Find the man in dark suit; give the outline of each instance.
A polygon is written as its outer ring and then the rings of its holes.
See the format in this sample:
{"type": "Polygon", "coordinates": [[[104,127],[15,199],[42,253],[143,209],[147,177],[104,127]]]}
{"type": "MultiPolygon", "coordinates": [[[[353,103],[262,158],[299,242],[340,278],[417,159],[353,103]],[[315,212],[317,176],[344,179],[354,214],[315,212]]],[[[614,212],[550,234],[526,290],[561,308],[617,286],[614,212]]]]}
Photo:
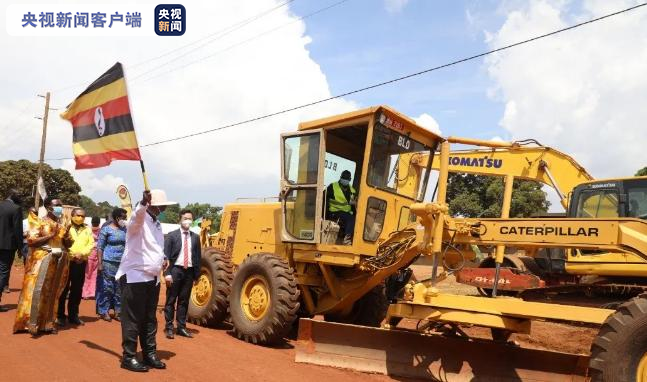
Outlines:
{"type": "Polygon", "coordinates": [[[190,295],[192,287],[200,275],[200,264],[201,252],[199,236],[189,230],[193,220],[193,214],[191,210],[185,209],[180,212],[180,229],[170,232],[165,239],[164,251],[165,257],[168,261],[168,265],[164,272],[165,279],[167,287],[166,292],[166,301],[164,310],[166,323],[165,331],[166,337],[170,339],[174,338],[173,327],[173,321],[177,302],[177,334],[191,339],[192,335],[186,328],[186,319],[190,295]]]}
{"type": "MultiPolygon", "coordinates": [[[[0,301],[4,290],[8,286],[10,273],[16,251],[22,246],[23,235],[22,228],[22,211],[20,206],[21,200],[20,196],[17,190],[11,189],[6,200],[0,201],[0,301]]],[[[7,308],[0,306],[0,312],[8,311],[7,308]]]]}

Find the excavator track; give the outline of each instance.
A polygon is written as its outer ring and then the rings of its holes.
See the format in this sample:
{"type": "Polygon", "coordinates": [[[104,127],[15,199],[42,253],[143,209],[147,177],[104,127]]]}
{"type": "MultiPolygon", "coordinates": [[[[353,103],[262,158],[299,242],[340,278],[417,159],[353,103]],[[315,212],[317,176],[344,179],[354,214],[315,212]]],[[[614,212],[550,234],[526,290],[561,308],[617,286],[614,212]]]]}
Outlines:
{"type": "Polygon", "coordinates": [[[391,330],[333,323],[301,318],[296,349],[296,362],[343,368],[366,372],[436,381],[585,381],[589,356],[523,348],[505,343],[467,338],[448,337],[400,329],[391,330]]]}

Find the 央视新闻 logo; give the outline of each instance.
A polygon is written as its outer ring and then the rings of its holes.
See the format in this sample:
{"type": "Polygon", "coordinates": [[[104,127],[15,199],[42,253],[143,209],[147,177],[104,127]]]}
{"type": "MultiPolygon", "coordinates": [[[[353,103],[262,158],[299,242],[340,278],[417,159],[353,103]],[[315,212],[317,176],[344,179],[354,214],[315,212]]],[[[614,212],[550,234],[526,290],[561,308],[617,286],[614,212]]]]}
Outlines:
{"type": "Polygon", "coordinates": [[[155,7],[154,24],[155,33],[160,36],[179,36],[183,35],[186,29],[186,10],[184,6],[180,4],[160,4],[155,7]]]}

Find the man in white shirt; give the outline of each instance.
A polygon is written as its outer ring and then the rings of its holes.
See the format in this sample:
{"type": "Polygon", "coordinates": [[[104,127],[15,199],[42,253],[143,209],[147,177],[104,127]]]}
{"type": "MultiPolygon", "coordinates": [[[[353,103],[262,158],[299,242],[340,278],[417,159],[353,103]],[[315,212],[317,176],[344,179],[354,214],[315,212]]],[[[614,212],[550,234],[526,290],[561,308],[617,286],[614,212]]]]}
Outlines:
{"type": "Polygon", "coordinates": [[[121,367],[128,370],[138,372],[146,372],[150,368],[163,369],[167,366],[156,355],[156,339],[157,327],[156,308],[159,297],[159,276],[164,264],[164,237],[160,223],[157,217],[169,205],[177,204],[167,200],[165,192],[161,190],[144,191],[142,200],[132,213],[127,229],[125,250],[118,270],[115,277],[119,281],[121,290],[121,318],[123,355],[121,367]],[[138,338],[142,347],[143,364],[136,359],[137,342],[138,338]]]}
{"type": "Polygon", "coordinates": [[[166,293],[166,303],[164,308],[166,325],[165,330],[166,338],[174,339],[173,322],[177,303],[177,334],[181,336],[191,338],[192,334],[186,329],[186,321],[189,302],[192,287],[200,276],[200,261],[201,255],[200,240],[198,235],[190,231],[193,220],[193,214],[191,210],[185,209],[180,212],[180,229],[170,232],[165,239],[164,253],[169,264],[164,273],[167,286],[166,293]]]}

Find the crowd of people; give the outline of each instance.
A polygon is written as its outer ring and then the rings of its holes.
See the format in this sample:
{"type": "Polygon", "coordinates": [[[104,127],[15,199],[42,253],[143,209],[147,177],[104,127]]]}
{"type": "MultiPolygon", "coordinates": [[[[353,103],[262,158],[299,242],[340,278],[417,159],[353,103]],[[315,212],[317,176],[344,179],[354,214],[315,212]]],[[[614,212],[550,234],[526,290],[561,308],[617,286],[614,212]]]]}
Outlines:
{"type": "MultiPolygon", "coordinates": [[[[10,271],[17,251],[21,251],[24,264],[24,274],[13,327],[13,333],[28,332],[33,336],[55,333],[66,325],[80,326],[85,325],[79,314],[81,301],[95,299],[97,317],[109,322],[115,320],[121,323],[123,354],[120,367],[131,371],[145,372],[152,368],[163,369],[167,366],[158,358],[156,341],[157,325],[156,309],[160,291],[160,281],[164,279],[166,286],[166,299],[164,311],[166,338],[173,339],[175,334],[189,338],[193,335],[186,328],[187,313],[191,290],[200,273],[200,237],[189,230],[194,218],[190,210],[181,210],[180,228],[164,236],[158,216],[168,206],[177,203],[169,201],[162,190],[145,191],[130,217],[125,209],[116,208],[112,211],[111,218],[100,227],[100,219],[92,216],[91,225],[87,226],[85,211],[81,208],[72,208],[70,215],[65,217],[63,203],[58,197],[44,200],[45,216],[39,216],[33,207],[27,213],[27,229],[23,232],[22,200],[17,190],[10,190],[8,198],[0,203],[0,304],[3,290],[8,287],[10,271]],[[138,341],[142,352],[141,362],[136,356],[138,341]],[[23,251],[23,241],[28,249],[23,251]]],[[[0,305],[0,312],[7,312],[9,308],[0,305]]]]}

